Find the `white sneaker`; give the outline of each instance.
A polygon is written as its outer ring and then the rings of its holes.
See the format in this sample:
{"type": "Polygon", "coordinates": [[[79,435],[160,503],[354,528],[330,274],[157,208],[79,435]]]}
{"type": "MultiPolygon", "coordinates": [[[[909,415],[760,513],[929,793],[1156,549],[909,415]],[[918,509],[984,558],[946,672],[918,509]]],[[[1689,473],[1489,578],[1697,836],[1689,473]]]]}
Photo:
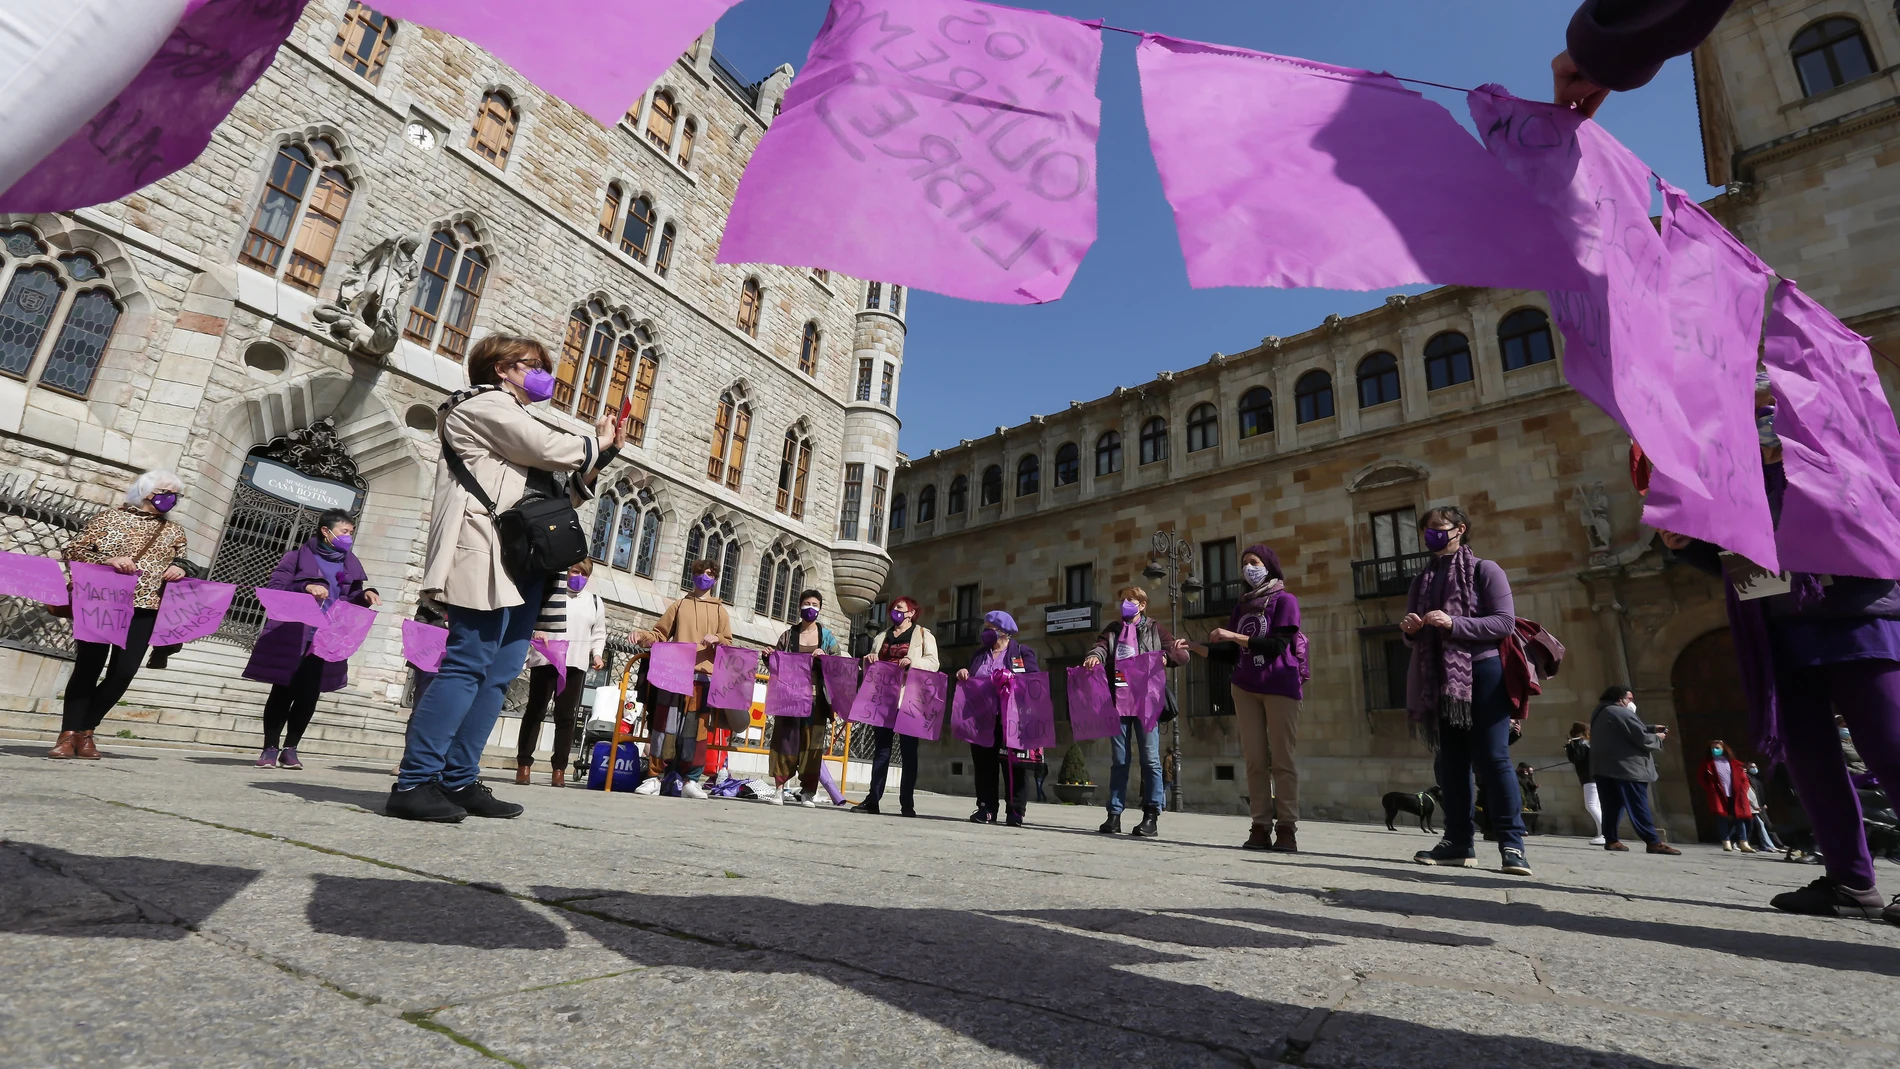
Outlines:
{"type": "Polygon", "coordinates": [[[766,789],[760,796],[763,801],[776,806],[783,806],[785,802],[783,789],[775,787],[766,789]]]}
{"type": "Polygon", "coordinates": [[[708,798],[709,796],[697,781],[686,780],[682,787],[681,796],[685,798],[699,799],[703,800],[708,798]]]}
{"type": "Polygon", "coordinates": [[[1606,845],[1607,839],[1602,836],[1597,836],[1589,841],[1589,845],[1598,846],[1606,845]]]}
{"type": "Polygon", "coordinates": [[[814,798],[806,796],[800,800],[799,805],[805,808],[817,808],[817,804],[814,798]]]}
{"type": "Polygon", "coordinates": [[[634,794],[650,796],[657,796],[660,792],[661,786],[660,779],[656,777],[649,777],[641,782],[635,789],[634,794]]]}

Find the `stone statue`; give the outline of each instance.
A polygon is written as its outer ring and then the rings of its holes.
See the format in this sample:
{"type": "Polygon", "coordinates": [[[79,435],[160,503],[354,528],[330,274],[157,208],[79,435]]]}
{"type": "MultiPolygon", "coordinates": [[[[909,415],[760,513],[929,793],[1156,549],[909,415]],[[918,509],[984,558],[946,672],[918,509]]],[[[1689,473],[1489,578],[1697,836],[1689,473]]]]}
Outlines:
{"type": "Polygon", "coordinates": [[[1590,543],[1593,558],[1607,554],[1612,544],[1612,529],[1610,515],[1610,502],[1603,483],[1599,481],[1590,487],[1579,486],[1574,495],[1579,504],[1582,515],[1581,522],[1590,543]]]}
{"type": "Polygon", "coordinates": [[[314,309],[313,318],[328,326],[333,337],[348,343],[358,354],[381,358],[393,351],[401,335],[401,314],[404,300],[420,273],[419,240],[411,235],[400,235],[380,241],[351,265],[340,285],[336,301],[314,309]]]}

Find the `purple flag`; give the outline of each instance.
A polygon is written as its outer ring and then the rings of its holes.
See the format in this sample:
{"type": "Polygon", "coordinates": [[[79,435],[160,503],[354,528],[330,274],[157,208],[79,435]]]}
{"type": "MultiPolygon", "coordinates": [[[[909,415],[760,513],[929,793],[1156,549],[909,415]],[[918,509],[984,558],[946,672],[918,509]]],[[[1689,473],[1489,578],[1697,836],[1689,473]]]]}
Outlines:
{"type": "Polygon", "coordinates": [[[49,606],[68,605],[70,601],[67,576],[58,561],[48,557],[10,552],[0,553],[0,596],[18,596],[49,606]]]}
{"type": "Polygon", "coordinates": [[[329,618],[325,615],[320,601],[307,592],[282,590],[260,587],[255,590],[255,595],[263,608],[267,618],[276,621],[303,624],[321,629],[329,623],[329,618]]]}
{"type": "Polygon", "coordinates": [[[1194,288],[1257,286],[1368,290],[1423,283],[1539,289],[1579,287],[1584,279],[1548,214],[1442,107],[1386,75],[1227,47],[1146,35],[1137,52],[1145,113],[1152,147],[1194,288]]]}
{"type": "Polygon", "coordinates": [[[1166,684],[1164,655],[1158,651],[1116,659],[1117,674],[1127,686],[1115,688],[1120,715],[1137,717],[1144,731],[1154,730],[1164,709],[1166,684]]]}
{"type": "Polygon", "coordinates": [[[215,128],[270,64],[301,14],[306,0],[209,0],[188,11],[153,58],[116,97],[0,196],[0,211],[27,212],[66,210],[121,198],[190,164],[206,149],[215,128]]]}
{"type": "Polygon", "coordinates": [[[1053,704],[1048,673],[1037,672],[1013,676],[1014,685],[1007,690],[1003,705],[1005,717],[1005,745],[1012,750],[1026,750],[1051,747],[1056,744],[1053,704]]]}
{"type": "Polygon", "coordinates": [[[237,588],[231,584],[197,580],[187,578],[167,584],[163,593],[150,645],[156,647],[182,644],[211,635],[221,625],[237,588]]]}
{"type": "Polygon", "coordinates": [[[1781,440],[1787,481],[1781,516],[1780,564],[1786,570],[1900,580],[1900,435],[1865,340],[1789,281],[1782,280],[1768,322],[1765,360],[1778,404],[1773,427],[1781,440]]]}
{"type": "Polygon", "coordinates": [[[721,645],[715,648],[715,660],[705,704],[707,708],[734,710],[749,710],[754,699],[759,658],[757,650],[721,645]]]}
{"type": "Polygon", "coordinates": [[[847,712],[854,703],[859,684],[859,662],[857,658],[821,654],[818,659],[828,700],[834,712],[847,712]]]}
{"type": "Polygon", "coordinates": [[[897,733],[927,741],[937,741],[941,736],[949,690],[950,680],[946,674],[912,668],[906,673],[904,688],[894,726],[897,733]]]}
{"type": "Polygon", "coordinates": [[[344,601],[336,601],[329,607],[327,623],[316,631],[312,639],[311,653],[323,660],[331,662],[345,662],[358,651],[375,623],[378,615],[374,609],[344,601]]]}
{"type": "Polygon", "coordinates": [[[654,688],[682,695],[690,695],[693,691],[695,667],[698,659],[698,646],[693,643],[679,643],[664,642],[653,644],[645,680],[654,688]]]}
{"type": "Polygon", "coordinates": [[[895,662],[878,661],[872,664],[865,671],[862,683],[845,718],[850,721],[882,728],[892,728],[896,720],[904,669],[895,662]]]}
{"type": "Polygon", "coordinates": [[[1069,715],[1074,742],[1113,737],[1119,734],[1123,727],[1106,679],[1104,667],[1092,665],[1067,668],[1067,690],[1069,715]]]}
{"type": "Polygon", "coordinates": [[[1772,572],[1779,571],[1774,527],[1763,477],[1754,399],[1764,300],[1774,273],[1683,191],[1661,182],[1665,202],[1662,236],[1671,261],[1665,300],[1674,336],[1673,358],[1657,362],[1660,375],[1671,385],[1686,422],[1677,429],[1700,443],[1699,490],[1659,467],[1652,477],[1642,516],[1650,526],[1703,539],[1740,554],[1772,572]]]}
{"type": "Polygon", "coordinates": [[[815,699],[813,684],[813,655],[773,650],[767,658],[770,675],[765,701],[765,715],[807,719],[812,715],[815,699]]]}
{"type": "Polygon", "coordinates": [[[569,646],[568,641],[563,639],[551,639],[543,636],[531,639],[531,649],[539,654],[546,663],[556,669],[554,676],[555,693],[557,697],[563,692],[567,682],[567,653],[569,646]]]}
{"type": "Polygon", "coordinates": [[[1028,305],[1055,300],[1063,295],[1097,233],[1096,151],[1101,109],[1095,91],[1101,55],[1100,30],[1062,16],[959,0],[833,0],[826,22],[739,186],[718,257],[719,263],[768,263],[819,267],[975,300],[1028,305]]]}
{"type": "Polygon", "coordinates": [[[997,721],[1000,714],[999,699],[995,685],[988,677],[972,677],[956,683],[953,696],[951,715],[952,734],[956,739],[976,746],[989,747],[994,745],[997,721]]]}
{"type": "Polygon", "coordinates": [[[445,653],[449,634],[447,629],[426,624],[416,620],[404,620],[401,625],[404,659],[422,672],[432,674],[438,672],[445,653]]]}
{"type": "Polygon", "coordinates": [[[122,575],[111,567],[83,562],[72,562],[69,566],[72,580],[71,597],[73,635],[76,640],[108,644],[124,648],[135,606],[134,601],[139,577],[137,573],[122,575]]]}

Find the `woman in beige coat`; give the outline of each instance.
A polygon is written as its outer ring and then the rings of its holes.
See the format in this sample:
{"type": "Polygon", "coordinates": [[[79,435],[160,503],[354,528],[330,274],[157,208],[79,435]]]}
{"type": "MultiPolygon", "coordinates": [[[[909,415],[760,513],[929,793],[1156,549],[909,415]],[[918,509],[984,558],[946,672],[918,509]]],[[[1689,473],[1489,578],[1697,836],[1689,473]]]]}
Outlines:
{"type": "MultiPolygon", "coordinates": [[[[863,658],[866,665],[879,661],[893,662],[906,669],[915,668],[929,672],[939,671],[938,645],[933,634],[916,622],[920,604],[905,595],[893,601],[890,610],[891,627],[876,636],[870,653],[863,658]]],[[[902,764],[900,772],[900,815],[915,818],[914,795],[918,774],[918,739],[909,735],[898,736],[893,728],[874,728],[874,751],[870,785],[865,799],[850,809],[853,813],[879,814],[894,743],[899,748],[902,764]]]]}
{"type": "Polygon", "coordinates": [[[490,335],[474,346],[467,361],[473,390],[456,393],[442,407],[440,435],[445,451],[438,465],[421,596],[447,608],[450,635],[439,673],[412,714],[405,752],[386,811],[404,819],[455,822],[467,816],[512,817],[523,807],[496,799],[479,780],[479,759],[500,712],[506,685],[521,674],[542,601],[545,575],[514,581],[504,570],[499,539],[487,510],[458,480],[446,456],[451,448],[501,513],[516,505],[533,483],[544,492],[552,474],[568,475],[568,493],[578,502],[589,496],[596,476],[616,455],[625,435],[612,412],[602,417],[593,436],[558,432],[534,417],[525,406],[549,399],[554,388],[550,356],[541,344],[526,338],[490,335]]]}

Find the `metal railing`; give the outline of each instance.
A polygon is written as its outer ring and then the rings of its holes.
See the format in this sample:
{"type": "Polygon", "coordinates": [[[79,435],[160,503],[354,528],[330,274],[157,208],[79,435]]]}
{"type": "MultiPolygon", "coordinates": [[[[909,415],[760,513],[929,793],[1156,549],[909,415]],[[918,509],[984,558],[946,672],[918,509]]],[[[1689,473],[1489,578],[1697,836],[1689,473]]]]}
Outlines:
{"type": "Polygon", "coordinates": [[[975,619],[962,619],[946,621],[942,626],[940,636],[942,644],[951,646],[972,645],[977,643],[979,634],[984,626],[984,621],[980,618],[975,619]]]}
{"type": "MultiPolygon", "coordinates": [[[[59,559],[64,545],[104,508],[72,495],[47,488],[34,488],[21,476],[11,476],[0,482],[0,550],[59,559]]],[[[0,597],[0,646],[71,660],[75,655],[70,621],[51,616],[41,604],[22,598],[0,597]]]]}
{"type": "Polygon", "coordinates": [[[712,53],[710,66],[715,77],[750,106],[756,110],[759,104],[759,96],[762,82],[747,83],[732,64],[715,48],[712,53]]]}
{"type": "Polygon", "coordinates": [[[1244,579],[1207,583],[1200,593],[1188,599],[1183,615],[1188,618],[1221,616],[1228,616],[1242,595],[1246,592],[1247,586],[1244,579]]]}
{"type": "Polygon", "coordinates": [[[1361,599],[1405,595],[1409,589],[1412,579],[1426,570],[1432,557],[1428,551],[1394,557],[1357,561],[1352,564],[1355,596],[1361,599]]]}

